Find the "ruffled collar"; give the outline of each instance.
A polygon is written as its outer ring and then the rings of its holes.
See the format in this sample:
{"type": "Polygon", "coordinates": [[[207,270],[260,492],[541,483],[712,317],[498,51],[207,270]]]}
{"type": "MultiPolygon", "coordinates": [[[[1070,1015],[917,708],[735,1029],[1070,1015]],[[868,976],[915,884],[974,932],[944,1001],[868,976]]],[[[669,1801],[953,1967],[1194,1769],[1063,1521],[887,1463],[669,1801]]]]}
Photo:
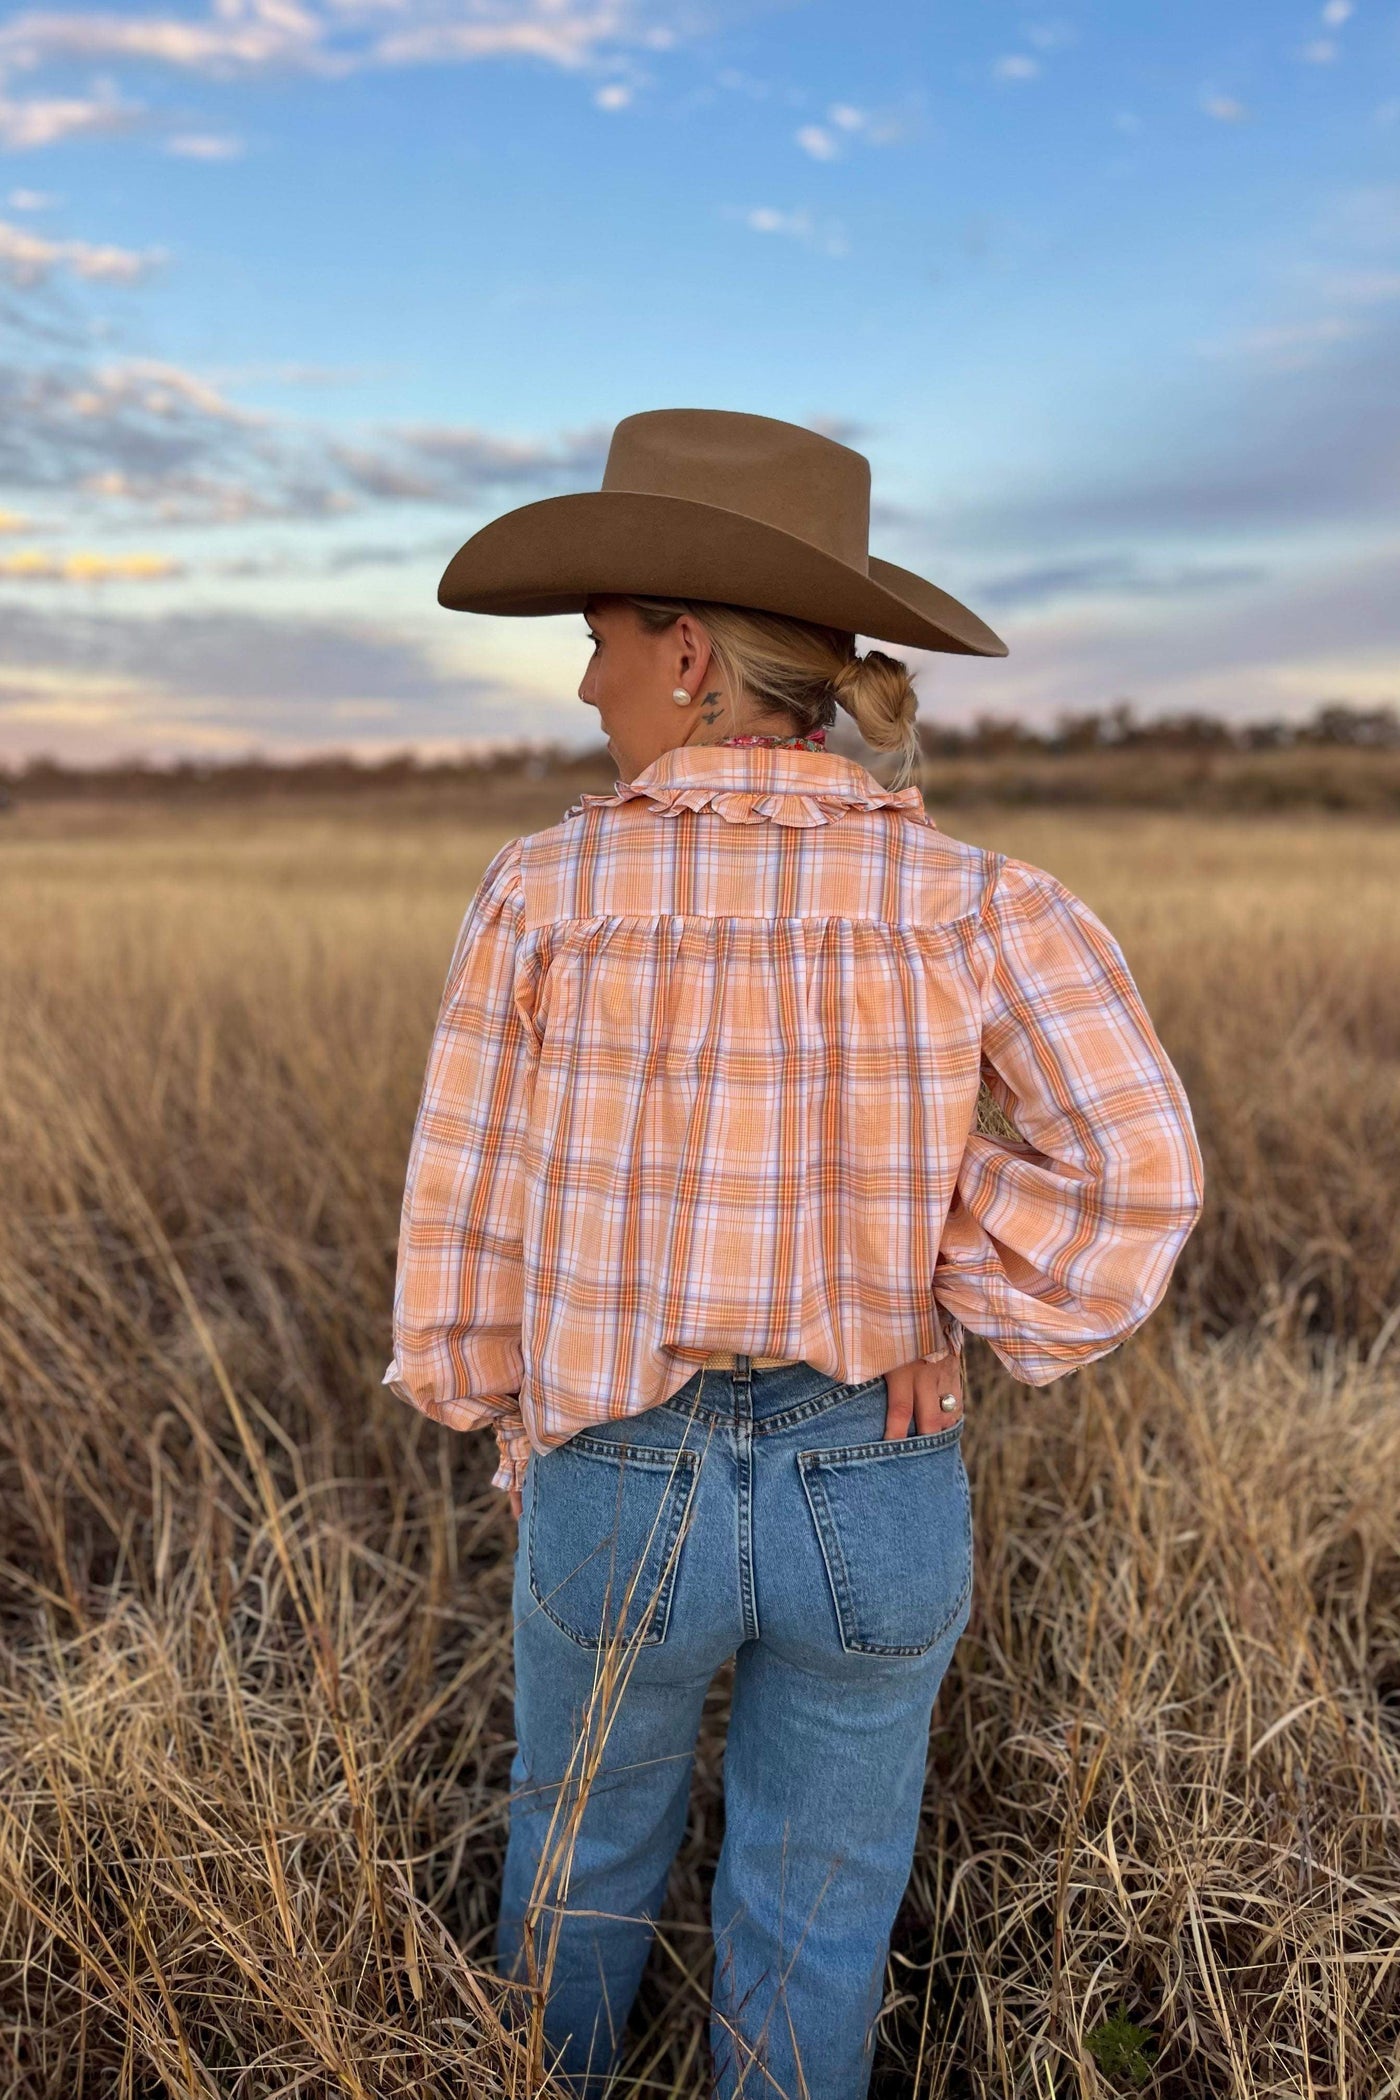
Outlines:
{"type": "Polygon", "coordinates": [[[619,805],[638,798],[668,816],[687,810],[712,810],[730,824],[748,824],[769,821],[792,827],[810,827],[836,821],[848,810],[894,809],[916,820],[931,824],[918,785],[890,790],[858,762],[830,752],[812,752],[788,746],[679,746],[662,754],[631,781],[617,781],[612,794],[584,793],[574,809],[619,805]]]}

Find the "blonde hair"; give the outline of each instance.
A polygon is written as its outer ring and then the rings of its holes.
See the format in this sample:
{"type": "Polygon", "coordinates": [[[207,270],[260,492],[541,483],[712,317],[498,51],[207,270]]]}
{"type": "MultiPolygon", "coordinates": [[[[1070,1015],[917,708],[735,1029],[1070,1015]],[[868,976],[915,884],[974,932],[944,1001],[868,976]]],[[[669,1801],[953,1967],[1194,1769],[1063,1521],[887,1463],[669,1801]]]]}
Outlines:
{"type": "Polygon", "coordinates": [[[876,750],[899,753],[892,785],[900,788],[912,780],[922,752],[916,726],[917,697],[906,665],[875,649],[858,656],[853,634],[840,629],[729,604],[627,595],[647,631],[658,634],[686,613],[703,623],[732,701],[746,692],[762,711],[791,715],[800,735],[833,724],[838,705],[852,716],[864,741],[876,750]]]}

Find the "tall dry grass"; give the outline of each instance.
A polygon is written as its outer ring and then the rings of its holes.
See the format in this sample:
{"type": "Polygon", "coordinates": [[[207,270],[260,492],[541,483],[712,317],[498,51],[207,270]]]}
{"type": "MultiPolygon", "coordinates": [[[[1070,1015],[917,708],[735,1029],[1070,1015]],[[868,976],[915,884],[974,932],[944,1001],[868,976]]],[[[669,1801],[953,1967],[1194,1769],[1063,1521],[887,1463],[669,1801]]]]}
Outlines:
{"type": "MultiPolygon", "coordinates": [[[[506,2031],[487,1959],[509,1760],[509,1522],[479,1441],[440,1432],[380,1392],[401,1173],[432,1014],[460,911],[499,834],[384,804],[354,812],[20,813],[0,842],[3,1428],[0,1432],[0,2092],[13,2096],[541,2094],[530,2029],[506,2031]]],[[[1400,2095],[1400,1415],[1397,1410],[1400,1130],[1400,833],[1352,822],[983,814],[977,833],[1053,868],[1101,909],[1119,934],[1198,1107],[1212,1194],[1169,1306],[1131,1347],[1063,1386],[1028,1394],[978,1356],[966,1443],[978,1530],[975,1614],[938,1700],[924,1835],[892,1952],[877,2095],[1400,2095]]],[[[719,1817],[719,1681],[665,1927],[634,2026],[623,2091],[702,2093],[707,1881],[719,1817]]]]}

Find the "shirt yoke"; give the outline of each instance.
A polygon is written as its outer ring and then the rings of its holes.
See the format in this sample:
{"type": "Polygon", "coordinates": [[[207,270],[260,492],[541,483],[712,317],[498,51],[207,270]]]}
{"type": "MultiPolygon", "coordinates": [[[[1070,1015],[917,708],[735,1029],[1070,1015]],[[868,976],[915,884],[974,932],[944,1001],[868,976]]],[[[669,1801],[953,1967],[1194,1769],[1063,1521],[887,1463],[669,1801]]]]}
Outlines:
{"type": "Polygon", "coordinates": [[[638,802],[587,808],[521,840],[519,863],[526,930],[596,917],[845,918],[934,929],[982,919],[1006,857],[950,837],[932,824],[891,810],[851,811],[834,822],[802,827],[729,823],[711,813],[682,810],[660,814],[638,802]]]}

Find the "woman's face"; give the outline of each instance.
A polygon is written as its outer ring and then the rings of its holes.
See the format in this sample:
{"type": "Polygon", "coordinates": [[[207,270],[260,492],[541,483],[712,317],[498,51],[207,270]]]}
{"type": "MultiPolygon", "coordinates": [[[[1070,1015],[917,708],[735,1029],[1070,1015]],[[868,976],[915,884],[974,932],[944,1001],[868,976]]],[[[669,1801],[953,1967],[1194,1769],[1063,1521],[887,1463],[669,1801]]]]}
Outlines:
{"type": "Polygon", "coordinates": [[[704,683],[712,667],[709,641],[699,623],[685,615],[658,634],[647,631],[634,608],[620,598],[601,596],[588,599],[583,614],[594,646],[578,692],[583,703],[597,708],[609,749],[624,778],[633,778],[669,748],[719,732],[720,712],[716,678],[704,683]],[[683,685],[693,696],[688,707],[675,704],[672,692],[683,685]]]}

